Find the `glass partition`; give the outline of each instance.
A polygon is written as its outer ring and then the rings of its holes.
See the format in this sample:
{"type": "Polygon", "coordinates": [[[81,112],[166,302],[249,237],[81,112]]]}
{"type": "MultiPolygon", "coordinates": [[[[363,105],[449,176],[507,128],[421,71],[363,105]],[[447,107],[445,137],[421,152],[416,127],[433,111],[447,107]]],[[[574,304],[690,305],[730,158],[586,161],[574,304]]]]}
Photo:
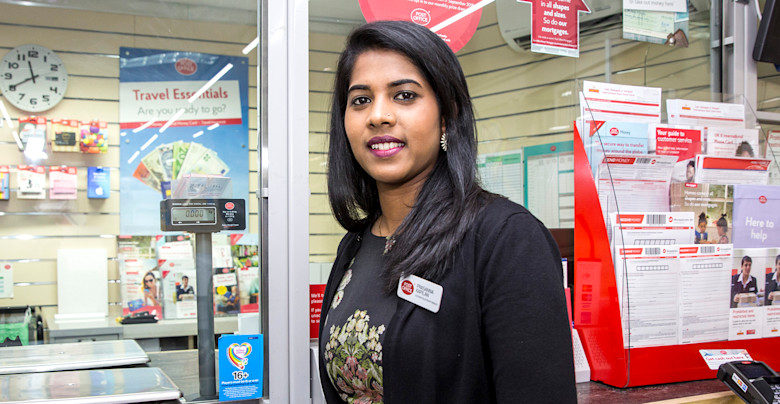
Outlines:
{"type": "MultiPolygon", "coordinates": [[[[187,396],[198,396],[198,380],[191,377],[198,367],[196,301],[206,299],[205,287],[211,289],[215,301],[204,301],[207,310],[215,309],[214,338],[239,330],[238,316],[259,311],[258,255],[258,106],[257,0],[218,3],[190,0],[173,2],[7,1],[0,3],[0,194],[0,305],[3,312],[31,308],[31,316],[4,316],[2,339],[20,337],[23,344],[135,339],[152,358],[152,365],[162,367],[187,396]],[[246,223],[246,230],[214,233],[212,242],[196,248],[194,234],[220,230],[196,226],[228,220],[218,212],[229,208],[176,210],[167,232],[161,230],[161,199],[234,198],[245,203],[245,210],[232,216],[246,223]],[[196,276],[196,259],[208,249],[213,253],[206,278],[196,276]]],[[[259,331],[259,320],[254,317],[254,333],[259,331]]]]}

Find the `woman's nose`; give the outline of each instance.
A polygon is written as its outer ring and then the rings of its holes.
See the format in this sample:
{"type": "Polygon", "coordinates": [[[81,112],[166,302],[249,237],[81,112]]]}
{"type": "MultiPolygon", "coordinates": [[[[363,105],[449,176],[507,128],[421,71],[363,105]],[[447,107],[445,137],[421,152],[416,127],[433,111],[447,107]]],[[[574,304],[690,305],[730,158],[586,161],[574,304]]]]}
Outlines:
{"type": "Polygon", "coordinates": [[[387,125],[391,126],[396,123],[396,117],[395,113],[390,106],[385,103],[380,101],[373,104],[371,112],[369,116],[369,125],[374,127],[378,127],[383,125],[387,125]]]}

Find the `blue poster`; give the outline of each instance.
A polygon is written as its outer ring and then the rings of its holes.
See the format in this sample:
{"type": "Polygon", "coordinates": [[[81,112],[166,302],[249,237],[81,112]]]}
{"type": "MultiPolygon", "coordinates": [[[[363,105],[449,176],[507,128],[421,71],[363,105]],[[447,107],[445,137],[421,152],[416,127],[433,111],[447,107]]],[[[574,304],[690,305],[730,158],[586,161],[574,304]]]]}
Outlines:
{"type": "Polygon", "coordinates": [[[130,48],[121,47],[120,55],[120,234],[129,235],[160,234],[159,204],[162,199],[171,197],[175,181],[190,176],[220,176],[232,179],[232,195],[222,196],[248,200],[249,195],[248,104],[248,59],[244,57],[223,56],[200,53],[130,48]]]}
{"type": "Polygon", "coordinates": [[[264,360],[263,353],[263,335],[223,335],[218,339],[219,371],[219,401],[227,401],[249,399],[258,399],[262,397],[264,360]]]}

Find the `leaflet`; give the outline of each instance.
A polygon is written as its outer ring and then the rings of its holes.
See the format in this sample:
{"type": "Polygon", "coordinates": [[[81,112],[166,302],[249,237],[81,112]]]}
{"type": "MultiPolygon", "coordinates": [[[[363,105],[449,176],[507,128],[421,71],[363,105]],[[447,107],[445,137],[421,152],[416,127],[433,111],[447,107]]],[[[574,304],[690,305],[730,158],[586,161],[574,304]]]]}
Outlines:
{"type": "Polygon", "coordinates": [[[749,129],[737,127],[711,127],[707,128],[706,154],[711,156],[734,157],[757,157],[759,149],[759,142],[758,129],[749,129]]]}
{"type": "Polygon", "coordinates": [[[707,126],[715,125],[720,126],[730,126],[745,127],[745,116],[744,105],[738,104],[715,102],[708,102],[680,99],[666,99],[667,107],[668,123],[675,125],[684,125],[707,126]]]}
{"type": "Polygon", "coordinates": [[[665,212],[669,211],[669,200],[668,196],[671,172],[676,160],[674,156],[640,155],[611,155],[605,157],[603,161],[599,166],[598,177],[598,193],[603,215],[606,223],[611,213],[619,211],[633,212],[652,211],[665,212]]]}
{"type": "MultiPolygon", "coordinates": [[[[620,248],[626,248],[630,246],[666,246],[682,244],[692,244],[694,240],[694,214],[690,212],[642,212],[634,213],[621,211],[620,214],[612,213],[609,221],[612,231],[611,243],[613,254],[620,248]]],[[[615,254],[615,262],[618,262],[615,254]]]]}
{"type": "Polygon", "coordinates": [[[661,247],[631,247],[618,249],[618,267],[616,271],[616,279],[620,305],[625,348],[629,348],[669,345],[676,345],[678,341],[679,319],[678,315],[679,295],[679,281],[678,250],[677,246],[665,246],[661,247]]]}
{"type": "Polygon", "coordinates": [[[580,115],[583,119],[601,121],[621,121],[655,123],[661,123],[661,88],[624,85],[589,81],[584,81],[582,93],[580,95],[580,115]]]}
{"type": "Polygon", "coordinates": [[[780,186],[734,185],[734,224],[733,241],[736,247],[760,247],[767,248],[780,246],[780,218],[778,214],[780,210],[780,186]]]}
{"type": "Polygon", "coordinates": [[[579,133],[583,135],[584,147],[595,179],[598,165],[603,159],[603,155],[622,154],[645,155],[648,151],[648,127],[647,123],[584,120],[584,129],[581,121],[577,121],[579,133]]]}
{"type": "Polygon", "coordinates": [[[696,174],[695,178],[697,183],[717,183],[767,185],[768,180],[768,169],[770,164],[770,160],[757,158],[737,157],[718,157],[702,155],[698,155],[696,159],[696,174]]]}
{"type": "Polygon", "coordinates": [[[684,344],[723,340],[727,339],[729,332],[729,306],[725,303],[729,296],[729,278],[733,246],[726,244],[718,245],[679,245],[680,267],[680,286],[681,294],[679,310],[680,316],[680,343],[684,344]]]}
{"type": "Polygon", "coordinates": [[[20,199],[45,199],[46,194],[45,185],[46,179],[45,168],[42,166],[37,166],[19,165],[17,168],[17,197],[20,199]]]}
{"type": "Polygon", "coordinates": [[[778,323],[777,312],[768,310],[771,306],[765,306],[773,302],[777,295],[774,291],[777,287],[777,283],[773,281],[776,264],[777,248],[742,248],[734,250],[734,257],[732,262],[731,277],[729,340],[753,339],[778,335],[777,329],[778,323]]]}
{"type": "Polygon", "coordinates": [[[733,187],[728,185],[687,183],[675,183],[670,185],[670,210],[675,212],[682,211],[693,212],[696,222],[695,237],[694,244],[730,244],[734,225],[733,218],[733,187]]]}
{"type": "Polygon", "coordinates": [[[702,153],[702,137],[703,129],[700,127],[677,125],[650,125],[649,130],[649,150],[659,155],[667,155],[676,156],[677,160],[672,175],[672,182],[694,182],[695,178],[695,156],[702,153]]]}

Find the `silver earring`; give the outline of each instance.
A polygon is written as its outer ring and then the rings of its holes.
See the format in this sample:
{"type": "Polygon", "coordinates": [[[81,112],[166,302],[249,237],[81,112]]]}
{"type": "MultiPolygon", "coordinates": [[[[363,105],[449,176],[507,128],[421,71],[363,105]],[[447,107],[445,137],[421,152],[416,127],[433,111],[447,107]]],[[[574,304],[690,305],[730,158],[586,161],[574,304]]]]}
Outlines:
{"type": "Polygon", "coordinates": [[[443,132],[441,136],[440,142],[442,150],[446,152],[448,147],[447,146],[447,137],[446,132],[443,132]]]}

